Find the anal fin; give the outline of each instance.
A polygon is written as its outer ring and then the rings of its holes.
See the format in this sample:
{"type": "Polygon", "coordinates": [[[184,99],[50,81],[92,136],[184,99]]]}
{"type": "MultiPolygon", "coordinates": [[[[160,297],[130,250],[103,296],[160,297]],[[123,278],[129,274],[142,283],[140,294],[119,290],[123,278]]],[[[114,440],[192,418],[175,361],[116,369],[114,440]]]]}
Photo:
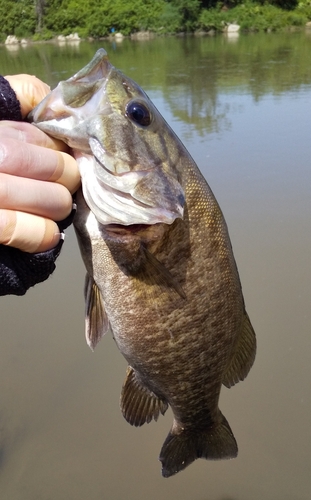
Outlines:
{"type": "Polygon", "coordinates": [[[104,306],[101,293],[93,278],[88,274],[86,275],[84,292],[85,300],[85,332],[87,344],[93,350],[102,337],[109,329],[109,321],[104,306]]]}
{"type": "Polygon", "coordinates": [[[149,423],[152,419],[157,420],[161,413],[163,416],[168,407],[168,404],[157,396],[147,388],[137,379],[136,374],[133,368],[130,365],[127,370],[125,381],[122,388],[120,405],[123,416],[131,425],[140,426],[145,423],[149,423]]]}
{"type": "Polygon", "coordinates": [[[256,353],[256,339],[254,331],[247,313],[245,312],[241,334],[236,344],[234,354],[227,368],[222,381],[223,385],[229,388],[240,381],[244,380],[253,364],[256,353]]]}

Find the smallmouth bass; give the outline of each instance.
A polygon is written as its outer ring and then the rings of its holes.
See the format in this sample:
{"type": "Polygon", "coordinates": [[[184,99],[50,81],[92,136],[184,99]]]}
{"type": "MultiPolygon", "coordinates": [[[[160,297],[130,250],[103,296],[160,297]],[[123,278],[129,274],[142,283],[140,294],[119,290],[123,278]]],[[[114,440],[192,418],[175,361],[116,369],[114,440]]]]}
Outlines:
{"type": "Polygon", "coordinates": [[[229,388],[246,377],[254,361],[256,349],[255,335],[245,308],[239,277],[224,217],[212,192],[190,155],[144,92],[137,84],[112,66],[104,50],[100,49],[89,64],[68,80],[59,84],[30,114],[29,120],[45,132],[64,141],[71,147],[79,165],[82,179],[82,190],[77,193],[77,213],[73,222],[87,273],[85,288],[87,342],[93,350],[101,337],[111,328],[116,344],[129,364],[121,394],[120,407],[125,418],[131,425],[140,426],[158,418],[170,406],[174,415],[173,425],[161,449],[162,475],[168,477],[184,469],[197,458],[214,459],[234,458],[237,454],[237,445],[229,424],[219,409],[218,402],[222,384],[229,388]]]}

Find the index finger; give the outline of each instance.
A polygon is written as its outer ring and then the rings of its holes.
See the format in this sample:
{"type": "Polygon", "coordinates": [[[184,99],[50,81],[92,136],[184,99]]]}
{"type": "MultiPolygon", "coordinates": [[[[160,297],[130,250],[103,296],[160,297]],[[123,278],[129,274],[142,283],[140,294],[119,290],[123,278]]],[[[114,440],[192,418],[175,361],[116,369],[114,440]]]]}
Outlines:
{"type": "Polygon", "coordinates": [[[49,136],[30,123],[25,122],[21,122],[9,121],[4,120],[0,122],[0,138],[9,139],[13,139],[35,145],[44,147],[58,151],[67,152],[69,151],[69,147],[63,142],[57,139],[55,139],[49,136]]]}

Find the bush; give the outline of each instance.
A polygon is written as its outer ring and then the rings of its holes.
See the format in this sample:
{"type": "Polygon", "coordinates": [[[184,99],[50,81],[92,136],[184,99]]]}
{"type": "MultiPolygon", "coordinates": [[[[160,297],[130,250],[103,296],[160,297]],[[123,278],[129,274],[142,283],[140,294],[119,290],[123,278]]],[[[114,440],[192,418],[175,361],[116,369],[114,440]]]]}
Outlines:
{"type": "Polygon", "coordinates": [[[84,27],[87,16],[87,8],[86,3],[82,4],[77,0],[71,0],[65,2],[58,5],[56,2],[52,3],[46,13],[44,20],[44,28],[54,33],[66,35],[77,31],[77,27],[84,27]]]}
{"type": "Polygon", "coordinates": [[[47,29],[43,28],[40,32],[36,32],[32,37],[32,40],[35,41],[44,41],[51,40],[55,35],[56,34],[47,29]]]}
{"type": "Polygon", "coordinates": [[[163,33],[175,33],[181,31],[182,21],[182,15],[179,10],[176,6],[170,3],[166,3],[160,16],[158,22],[158,30],[162,30],[163,33]]]}
{"type": "Polygon", "coordinates": [[[225,20],[227,16],[225,12],[223,12],[216,8],[211,9],[203,9],[200,15],[199,20],[199,27],[204,30],[209,31],[213,29],[218,31],[223,29],[225,20]]]}
{"type": "Polygon", "coordinates": [[[1,31],[6,35],[15,35],[19,37],[26,37],[34,33],[36,24],[36,18],[33,0],[26,0],[23,2],[17,2],[13,0],[0,0],[1,31]]]}
{"type": "Polygon", "coordinates": [[[227,23],[238,23],[242,30],[252,31],[280,30],[290,25],[295,26],[301,26],[311,19],[311,0],[130,0],[63,0],[0,0],[1,32],[1,38],[5,39],[7,35],[15,35],[20,38],[34,36],[34,40],[51,38],[56,35],[61,34],[67,35],[76,31],[83,38],[88,36],[99,37],[109,35],[113,29],[127,35],[137,31],[150,29],[160,33],[177,33],[181,31],[193,31],[199,27],[207,31],[213,29],[221,32],[227,23]],[[226,10],[222,10],[224,4],[230,7],[226,10]]]}
{"type": "MultiPolygon", "coordinates": [[[[203,9],[199,19],[200,27],[206,30],[213,29],[219,30],[223,29],[226,24],[233,23],[240,24],[241,30],[250,31],[266,31],[268,30],[275,31],[283,29],[287,26],[302,26],[307,22],[308,17],[302,9],[294,11],[283,10],[273,5],[269,4],[261,5],[249,1],[227,11],[222,11],[220,7],[208,10],[203,9]]],[[[307,7],[310,11],[311,18],[311,7],[307,7]]]]}
{"type": "Polygon", "coordinates": [[[172,5],[176,7],[181,18],[181,31],[193,31],[197,27],[197,23],[198,17],[200,10],[200,0],[171,0],[172,5]]]}

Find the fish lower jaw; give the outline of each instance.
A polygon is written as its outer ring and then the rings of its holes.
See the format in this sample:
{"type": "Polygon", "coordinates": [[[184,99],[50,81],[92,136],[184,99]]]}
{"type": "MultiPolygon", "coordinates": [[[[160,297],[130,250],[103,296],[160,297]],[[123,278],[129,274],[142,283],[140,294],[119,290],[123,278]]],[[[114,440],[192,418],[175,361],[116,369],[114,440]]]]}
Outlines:
{"type": "Polygon", "coordinates": [[[112,224],[101,226],[108,238],[117,239],[125,243],[130,241],[137,240],[144,244],[150,245],[151,244],[157,242],[162,239],[164,234],[169,226],[162,223],[156,224],[132,224],[130,225],[112,224]]]}
{"type": "Polygon", "coordinates": [[[129,225],[115,224],[109,224],[104,226],[105,230],[111,233],[114,233],[120,235],[125,234],[123,235],[128,235],[129,233],[133,233],[142,232],[150,228],[151,226],[152,225],[144,224],[133,224],[129,225]]]}
{"type": "Polygon", "coordinates": [[[106,224],[102,224],[96,217],[94,213],[90,211],[87,217],[86,224],[86,228],[91,238],[95,240],[100,240],[107,237],[110,239],[116,238],[125,242],[129,239],[137,238],[143,240],[152,241],[157,240],[162,237],[165,231],[166,225],[161,223],[148,225],[149,224],[137,224],[125,225],[116,223],[106,224]]]}
{"type": "Polygon", "coordinates": [[[156,224],[135,224],[127,225],[117,224],[99,225],[98,227],[101,234],[104,239],[117,241],[125,245],[132,245],[135,240],[138,245],[143,245],[150,249],[155,249],[163,238],[167,230],[171,226],[161,223],[156,224]]]}

